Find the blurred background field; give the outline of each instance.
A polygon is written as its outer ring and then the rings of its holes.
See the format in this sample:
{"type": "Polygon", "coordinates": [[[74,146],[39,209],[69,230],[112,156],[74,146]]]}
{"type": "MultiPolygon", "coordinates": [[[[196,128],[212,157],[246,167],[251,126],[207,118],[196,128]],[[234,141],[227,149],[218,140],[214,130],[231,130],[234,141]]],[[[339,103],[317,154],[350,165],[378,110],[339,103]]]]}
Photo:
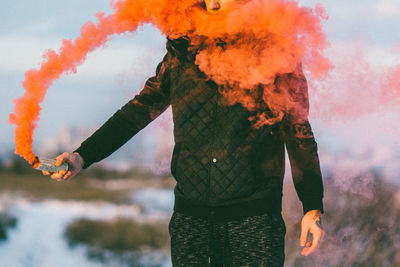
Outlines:
{"type": "MultiPolygon", "coordinates": [[[[134,169],[124,172],[118,172],[95,166],[67,182],[56,182],[32,169],[16,157],[12,165],[2,166],[0,174],[0,254],[3,266],[105,266],[170,266],[168,224],[173,205],[173,192],[174,180],[168,175],[157,175],[146,170],[134,169]]],[[[326,234],[318,252],[307,258],[300,255],[299,239],[302,210],[289,176],[285,178],[283,215],[287,226],[286,245],[286,266],[398,266],[400,262],[399,250],[400,245],[400,191],[398,187],[385,181],[377,172],[371,170],[352,180],[352,186],[359,187],[358,180],[368,180],[361,194],[357,188],[352,192],[337,185],[330,175],[325,176],[325,212],[323,219],[326,234]]]]}
{"type": "Polygon", "coordinates": [[[1,266],[71,266],[72,262],[76,266],[169,266],[169,239],[167,227],[173,204],[173,196],[172,189],[175,183],[171,177],[155,175],[148,171],[135,169],[121,173],[99,167],[95,167],[66,182],[61,183],[53,180],[32,169],[21,159],[14,157],[13,161],[6,166],[2,166],[0,174],[0,248],[1,266]]]}

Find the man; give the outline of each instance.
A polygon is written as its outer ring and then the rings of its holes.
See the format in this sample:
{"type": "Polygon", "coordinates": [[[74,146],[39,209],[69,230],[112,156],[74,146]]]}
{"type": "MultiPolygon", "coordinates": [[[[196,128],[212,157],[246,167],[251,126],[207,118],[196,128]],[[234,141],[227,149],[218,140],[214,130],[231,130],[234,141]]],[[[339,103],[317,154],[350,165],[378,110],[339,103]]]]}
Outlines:
{"type": "MultiPolygon", "coordinates": [[[[61,181],[70,179],[80,171],[110,155],[156,118],[171,105],[173,113],[175,145],[171,163],[171,173],[176,180],[174,212],[169,224],[172,262],[174,266],[284,266],[284,241],[286,230],[281,214],[281,205],[285,158],[284,150],[285,144],[289,155],[295,187],[303,206],[304,216],[302,220],[300,243],[303,255],[308,255],[317,249],[323,234],[320,224],[320,217],[323,210],[323,186],[316,145],[310,125],[306,117],[298,118],[308,113],[307,84],[300,65],[294,73],[276,76],[275,83],[276,88],[287,86],[294,99],[306,112],[287,112],[278,123],[255,127],[249,118],[256,115],[255,111],[250,111],[238,104],[228,106],[223,104],[223,97],[219,92],[222,86],[217,84],[200,71],[195,62],[196,53],[188,49],[190,45],[189,36],[167,41],[167,53],[157,68],[155,76],[148,79],[142,91],[118,111],[73,153],[66,152],[56,158],[57,164],[68,162],[71,170],[52,174],[52,178],[61,181]],[[313,234],[312,242],[307,242],[308,233],[313,234]]],[[[212,0],[204,3],[208,12],[217,12],[223,5],[224,1],[212,0]]],[[[268,112],[268,106],[260,104],[264,111],[268,112]]]]}

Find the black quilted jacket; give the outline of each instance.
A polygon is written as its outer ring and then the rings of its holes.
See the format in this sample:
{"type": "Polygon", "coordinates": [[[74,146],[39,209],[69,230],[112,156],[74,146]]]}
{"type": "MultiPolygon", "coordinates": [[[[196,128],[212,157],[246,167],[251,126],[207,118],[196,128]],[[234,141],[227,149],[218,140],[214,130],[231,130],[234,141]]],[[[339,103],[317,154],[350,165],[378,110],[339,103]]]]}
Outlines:
{"type": "MultiPolygon", "coordinates": [[[[251,124],[247,117],[254,115],[240,105],[227,106],[220,103],[222,96],[217,90],[218,85],[204,75],[194,63],[195,54],[188,52],[188,39],[181,38],[176,40],[167,40],[167,54],[157,68],[155,76],[148,79],[143,90],[119,110],[99,129],[76,150],[83,158],[85,162],[84,168],[107,157],[157,117],[171,105],[173,114],[175,144],[171,164],[171,172],[177,183],[175,189],[176,202],[185,202],[213,207],[234,205],[251,202],[253,207],[258,203],[270,210],[281,211],[282,186],[285,166],[285,143],[289,155],[295,188],[302,203],[304,213],[312,209],[322,210],[323,187],[316,144],[309,123],[296,124],[291,122],[290,116],[285,116],[281,123],[256,129],[251,124]]],[[[290,84],[307,88],[304,76],[298,77],[288,74],[283,79],[294,79],[290,84]]],[[[308,99],[303,97],[304,105],[308,107],[308,99]]]]}

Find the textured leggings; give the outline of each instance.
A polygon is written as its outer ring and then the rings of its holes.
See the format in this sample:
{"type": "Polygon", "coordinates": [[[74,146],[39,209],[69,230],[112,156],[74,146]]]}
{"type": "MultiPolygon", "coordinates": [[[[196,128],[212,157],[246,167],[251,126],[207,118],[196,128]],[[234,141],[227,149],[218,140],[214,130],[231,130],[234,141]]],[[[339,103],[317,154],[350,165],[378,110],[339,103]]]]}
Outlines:
{"type": "Polygon", "coordinates": [[[283,266],[285,256],[284,253],[284,242],[286,231],[286,227],[281,215],[269,213],[226,222],[215,222],[211,219],[199,218],[174,211],[169,224],[169,232],[171,239],[171,253],[172,263],[174,267],[186,267],[197,266],[201,267],[212,266],[214,267],[243,266],[257,267],[262,266],[283,266]]]}

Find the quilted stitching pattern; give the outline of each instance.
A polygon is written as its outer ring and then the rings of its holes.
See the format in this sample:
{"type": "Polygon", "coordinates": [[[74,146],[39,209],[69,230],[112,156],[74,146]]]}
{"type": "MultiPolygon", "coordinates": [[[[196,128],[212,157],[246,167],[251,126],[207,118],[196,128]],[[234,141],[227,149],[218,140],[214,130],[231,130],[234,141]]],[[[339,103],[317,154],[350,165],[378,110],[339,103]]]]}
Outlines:
{"type": "Polygon", "coordinates": [[[188,199],[195,201],[212,205],[228,204],[237,201],[265,196],[266,192],[278,190],[280,185],[276,188],[271,188],[267,173],[262,174],[262,160],[272,156],[274,162],[284,162],[284,146],[282,141],[276,140],[282,153],[275,151],[269,155],[263,155],[262,151],[271,144],[269,137],[269,132],[266,127],[257,130],[251,127],[248,117],[252,114],[239,104],[232,106],[227,106],[220,103],[222,96],[218,92],[218,85],[204,76],[195,65],[190,56],[188,60],[182,60],[179,67],[171,72],[171,79],[170,96],[173,112],[175,141],[179,149],[175,150],[173,155],[174,169],[173,175],[177,181],[176,193],[188,199]]]}
{"type": "MultiPolygon", "coordinates": [[[[240,105],[226,106],[221,104],[222,96],[218,93],[221,89],[201,72],[194,63],[196,57],[188,51],[188,39],[180,38],[167,43],[167,54],[157,68],[155,76],[148,79],[142,91],[118,111],[76,150],[85,160],[84,168],[109,156],[160,114],[171,104],[173,111],[175,145],[171,165],[171,172],[178,182],[175,191],[176,196],[202,205],[225,205],[257,199],[271,199],[266,205],[275,206],[280,205],[285,161],[284,144],[288,151],[295,188],[303,205],[304,214],[311,209],[319,209],[323,212],[323,186],[317,151],[317,147],[308,120],[304,123],[292,120],[289,111],[280,124],[254,129],[248,119],[252,114],[240,105]]],[[[276,79],[278,83],[286,83],[295,94],[294,99],[304,103],[304,109],[308,112],[307,89],[305,77],[288,75],[276,79]]],[[[259,111],[267,113],[271,112],[262,101],[261,89],[258,95],[259,111]]]]}

